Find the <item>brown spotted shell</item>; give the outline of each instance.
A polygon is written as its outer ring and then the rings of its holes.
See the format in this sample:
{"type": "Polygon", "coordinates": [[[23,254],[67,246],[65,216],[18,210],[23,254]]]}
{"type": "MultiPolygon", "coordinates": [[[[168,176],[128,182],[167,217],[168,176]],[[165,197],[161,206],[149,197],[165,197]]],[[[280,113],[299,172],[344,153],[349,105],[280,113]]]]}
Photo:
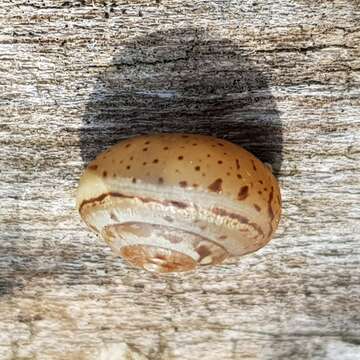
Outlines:
{"type": "Polygon", "coordinates": [[[155,272],[187,271],[202,265],[212,265],[221,263],[227,257],[239,256],[255,251],[265,245],[271,238],[279,223],[281,210],[280,190],[277,181],[267,166],[243,148],[230,142],[208,136],[189,134],[159,134],[131,138],[114,145],[91,162],[81,177],[77,195],[77,207],[81,216],[88,226],[103,237],[113,250],[134,265],[155,272]]]}

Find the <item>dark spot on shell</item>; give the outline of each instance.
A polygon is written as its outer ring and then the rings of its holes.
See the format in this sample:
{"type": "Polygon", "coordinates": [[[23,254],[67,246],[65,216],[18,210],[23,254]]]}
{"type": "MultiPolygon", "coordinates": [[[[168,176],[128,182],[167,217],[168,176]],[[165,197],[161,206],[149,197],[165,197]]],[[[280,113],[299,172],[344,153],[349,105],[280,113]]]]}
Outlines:
{"type": "Polygon", "coordinates": [[[179,169],[176,169],[175,171],[176,173],[180,173],[179,169]]]}
{"type": "Polygon", "coordinates": [[[123,162],[123,160],[121,160],[120,163],[121,165],[123,162]]]}
{"type": "Polygon", "coordinates": [[[115,178],[117,177],[116,173],[113,173],[112,177],[115,178]]]}
{"type": "Polygon", "coordinates": [[[238,159],[236,159],[236,168],[239,169],[240,169],[240,163],[238,159]]]}
{"type": "Polygon", "coordinates": [[[136,183],[137,179],[136,178],[132,178],[132,183],[136,183]]]}
{"type": "Polygon", "coordinates": [[[195,171],[199,171],[200,170],[200,166],[196,166],[195,169],[195,171]]]}
{"type": "Polygon", "coordinates": [[[261,207],[259,205],[255,204],[254,203],[254,207],[259,213],[261,211],[261,207]]]}
{"type": "Polygon", "coordinates": [[[129,165],[125,168],[128,170],[132,167],[129,165]]]}
{"type": "Polygon", "coordinates": [[[154,159],[153,162],[154,163],[158,163],[160,161],[158,159],[154,159]]]}
{"type": "Polygon", "coordinates": [[[249,193],[249,187],[247,186],[242,186],[239,191],[238,196],[238,200],[242,200],[246,199],[249,193]]]}
{"type": "Polygon", "coordinates": [[[162,177],[159,177],[158,179],[158,183],[161,184],[163,184],[164,180],[162,177]]]}
{"type": "Polygon", "coordinates": [[[238,179],[242,179],[242,175],[241,174],[237,174],[237,177],[238,179]]]}
{"type": "Polygon", "coordinates": [[[255,171],[257,171],[257,170],[254,160],[251,160],[254,172],[255,171]]]}
{"type": "Polygon", "coordinates": [[[207,175],[204,173],[202,173],[202,176],[205,177],[207,175]]]}
{"type": "Polygon", "coordinates": [[[217,143],[219,146],[224,147],[224,144],[220,143],[217,143]]]}
{"type": "Polygon", "coordinates": [[[92,165],[88,168],[92,170],[97,170],[98,169],[98,165],[92,165]]]}
{"type": "Polygon", "coordinates": [[[130,159],[131,162],[133,160],[133,156],[131,156],[130,159]]]}
{"type": "Polygon", "coordinates": [[[164,219],[165,220],[169,222],[173,222],[174,221],[171,217],[167,216],[165,216],[164,219]]]}
{"type": "Polygon", "coordinates": [[[264,191],[268,191],[268,187],[267,189],[265,186],[264,191]]]}
{"type": "Polygon", "coordinates": [[[188,138],[190,136],[186,135],[183,135],[180,137],[184,138],[188,138]]]}
{"type": "Polygon", "coordinates": [[[145,152],[149,149],[146,147],[141,150],[144,152],[145,152]]]}
{"type": "Polygon", "coordinates": [[[183,156],[179,156],[178,159],[179,160],[183,160],[183,156]]]}
{"type": "Polygon", "coordinates": [[[257,181],[261,184],[263,184],[263,181],[261,180],[257,181]]]}
{"type": "Polygon", "coordinates": [[[218,192],[222,191],[222,181],[224,181],[220,178],[216,179],[213,183],[208,186],[208,188],[209,190],[214,192],[218,192]]]}
{"type": "Polygon", "coordinates": [[[200,260],[210,255],[211,255],[211,251],[204,245],[200,245],[196,250],[200,257],[200,259],[198,260],[200,260]]]}
{"type": "Polygon", "coordinates": [[[197,146],[197,143],[193,143],[192,146],[197,146]]]}
{"type": "Polygon", "coordinates": [[[219,159],[218,164],[222,164],[223,162],[224,161],[220,160],[219,159]]]}
{"type": "Polygon", "coordinates": [[[111,211],[110,216],[111,219],[116,221],[117,219],[116,215],[112,212],[111,211]]]}
{"type": "Polygon", "coordinates": [[[147,142],[143,143],[147,145],[150,144],[150,141],[146,141],[147,142]]]}
{"type": "Polygon", "coordinates": [[[141,164],[145,166],[147,163],[148,162],[144,162],[141,164]]]}
{"type": "Polygon", "coordinates": [[[198,184],[194,183],[192,186],[195,188],[199,186],[198,184]]]}
{"type": "Polygon", "coordinates": [[[169,201],[168,203],[176,207],[183,209],[188,207],[189,206],[185,203],[178,201],[169,201]]]}
{"type": "Polygon", "coordinates": [[[225,152],[222,154],[226,156],[228,154],[225,152]]]}
{"type": "Polygon", "coordinates": [[[207,154],[207,157],[210,158],[212,156],[209,154],[207,154]]]}
{"type": "Polygon", "coordinates": [[[218,239],[221,240],[225,240],[227,237],[227,235],[221,235],[221,237],[220,235],[218,239]]]}
{"type": "Polygon", "coordinates": [[[102,175],[104,178],[107,177],[107,171],[103,171],[102,175]]]}
{"type": "Polygon", "coordinates": [[[127,148],[131,146],[130,142],[129,145],[128,143],[125,147],[127,148]]]}
{"type": "Polygon", "coordinates": [[[231,175],[230,172],[227,172],[226,175],[229,176],[231,175]]]}
{"type": "Polygon", "coordinates": [[[159,254],[158,253],[154,259],[163,260],[167,260],[166,256],[159,254]]]}
{"type": "Polygon", "coordinates": [[[179,184],[181,187],[186,187],[187,185],[187,181],[180,181],[179,184]]]}
{"type": "Polygon", "coordinates": [[[168,150],[169,148],[167,146],[162,149],[164,150],[168,150]]]}
{"type": "Polygon", "coordinates": [[[262,193],[262,191],[259,190],[258,193],[260,196],[262,193]]]}

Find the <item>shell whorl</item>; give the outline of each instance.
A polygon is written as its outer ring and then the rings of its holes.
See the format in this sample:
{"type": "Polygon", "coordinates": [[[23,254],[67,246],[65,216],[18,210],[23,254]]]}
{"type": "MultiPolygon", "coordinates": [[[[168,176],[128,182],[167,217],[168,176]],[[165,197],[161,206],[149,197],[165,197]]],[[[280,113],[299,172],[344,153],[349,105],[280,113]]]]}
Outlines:
{"type": "Polygon", "coordinates": [[[227,252],[223,247],[200,235],[175,227],[139,222],[128,222],[125,223],[107,226],[102,230],[101,235],[110,246],[115,253],[120,255],[133,265],[143,268],[150,271],[163,272],[161,273],[187,271],[193,269],[199,265],[213,265],[221,263],[227,256],[227,252]]]}

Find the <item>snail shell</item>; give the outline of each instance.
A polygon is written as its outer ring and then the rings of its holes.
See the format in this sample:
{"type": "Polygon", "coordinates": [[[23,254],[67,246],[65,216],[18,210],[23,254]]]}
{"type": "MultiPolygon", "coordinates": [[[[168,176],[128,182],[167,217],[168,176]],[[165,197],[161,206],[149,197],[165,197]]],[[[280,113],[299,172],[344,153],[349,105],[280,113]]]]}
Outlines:
{"type": "Polygon", "coordinates": [[[81,178],[77,194],[77,207],[82,218],[89,227],[103,238],[116,253],[135,266],[161,273],[192,270],[198,266],[220,264],[225,258],[243,255],[258,250],[270,240],[279,223],[281,210],[280,190],[277,181],[267,166],[243,148],[230,142],[208,136],[189,134],[160,134],[135,137],[118,143],[100,155],[90,163],[81,178]]]}

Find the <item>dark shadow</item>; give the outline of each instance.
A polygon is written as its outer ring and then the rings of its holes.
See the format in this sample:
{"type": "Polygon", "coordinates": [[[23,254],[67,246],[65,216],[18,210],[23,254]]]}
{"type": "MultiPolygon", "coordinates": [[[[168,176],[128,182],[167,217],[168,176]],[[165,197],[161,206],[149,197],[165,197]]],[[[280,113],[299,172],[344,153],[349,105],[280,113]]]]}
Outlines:
{"type": "Polygon", "coordinates": [[[113,65],[100,75],[94,90],[89,100],[84,117],[84,124],[81,130],[81,154],[85,164],[96,157],[98,153],[122,139],[139,134],[166,132],[178,132],[208,134],[229,140],[243,146],[262,160],[272,164],[276,175],[280,171],[282,159],[282,128],[275,102],[269,90],[267,76],[256,66],[256,58],[249,59],[243,52],[239,45],[226,39],[216,38],[211,34],[203,30],[189,28],[153,33],[124,42],[113,59],[113,65]]]}
{"type": "MultiPolygon", "coordinates": [[[[266,71],[258,67],[256,55],[246,56],[240,45],[200,29],[189,28],[155,33],[122,42],[113,59],[113,65],[108,67],[96,80],[95,88],[89,99],[84,116],[84,123],[80,131],[82,157],[85,164],[96,157],[98,153],[124,138],[145,133],[168,132],[184,132],[214,135],[242,145],[261,159],[272,164],[277,174],[280,169],[282,158],[282,128],[275,102],[269,89],[266,71]]],[[[77,250],[63,254],[61,249],[53,249],[46,245],[42,248],[37,247],[32,250],[26,247],[17,248],[14,244],[20,239],[33,240],[31,235],[22,224],[24,217],[19,199],[15,198],[13,203],[17,206],[15,220],[8,224],[11,229],[7,244],[3,244],[0,263],[4,266],[0,275],[0,298],[26,288],[27,284],[35,278],[55,276],[57,284],[75,285],[93,283],[93,267],[104,269],[115,276],[119,273],[118,266],[112,260],[108,270],[103,246],[92,246],[91,255],[85,252],[80,258],[77,250]],[[68,257],[72,252],[73,258],[68,257]]],[[[111,280],[112,276],[106,275],[97,278],[100,284],[111,280]]]]}

